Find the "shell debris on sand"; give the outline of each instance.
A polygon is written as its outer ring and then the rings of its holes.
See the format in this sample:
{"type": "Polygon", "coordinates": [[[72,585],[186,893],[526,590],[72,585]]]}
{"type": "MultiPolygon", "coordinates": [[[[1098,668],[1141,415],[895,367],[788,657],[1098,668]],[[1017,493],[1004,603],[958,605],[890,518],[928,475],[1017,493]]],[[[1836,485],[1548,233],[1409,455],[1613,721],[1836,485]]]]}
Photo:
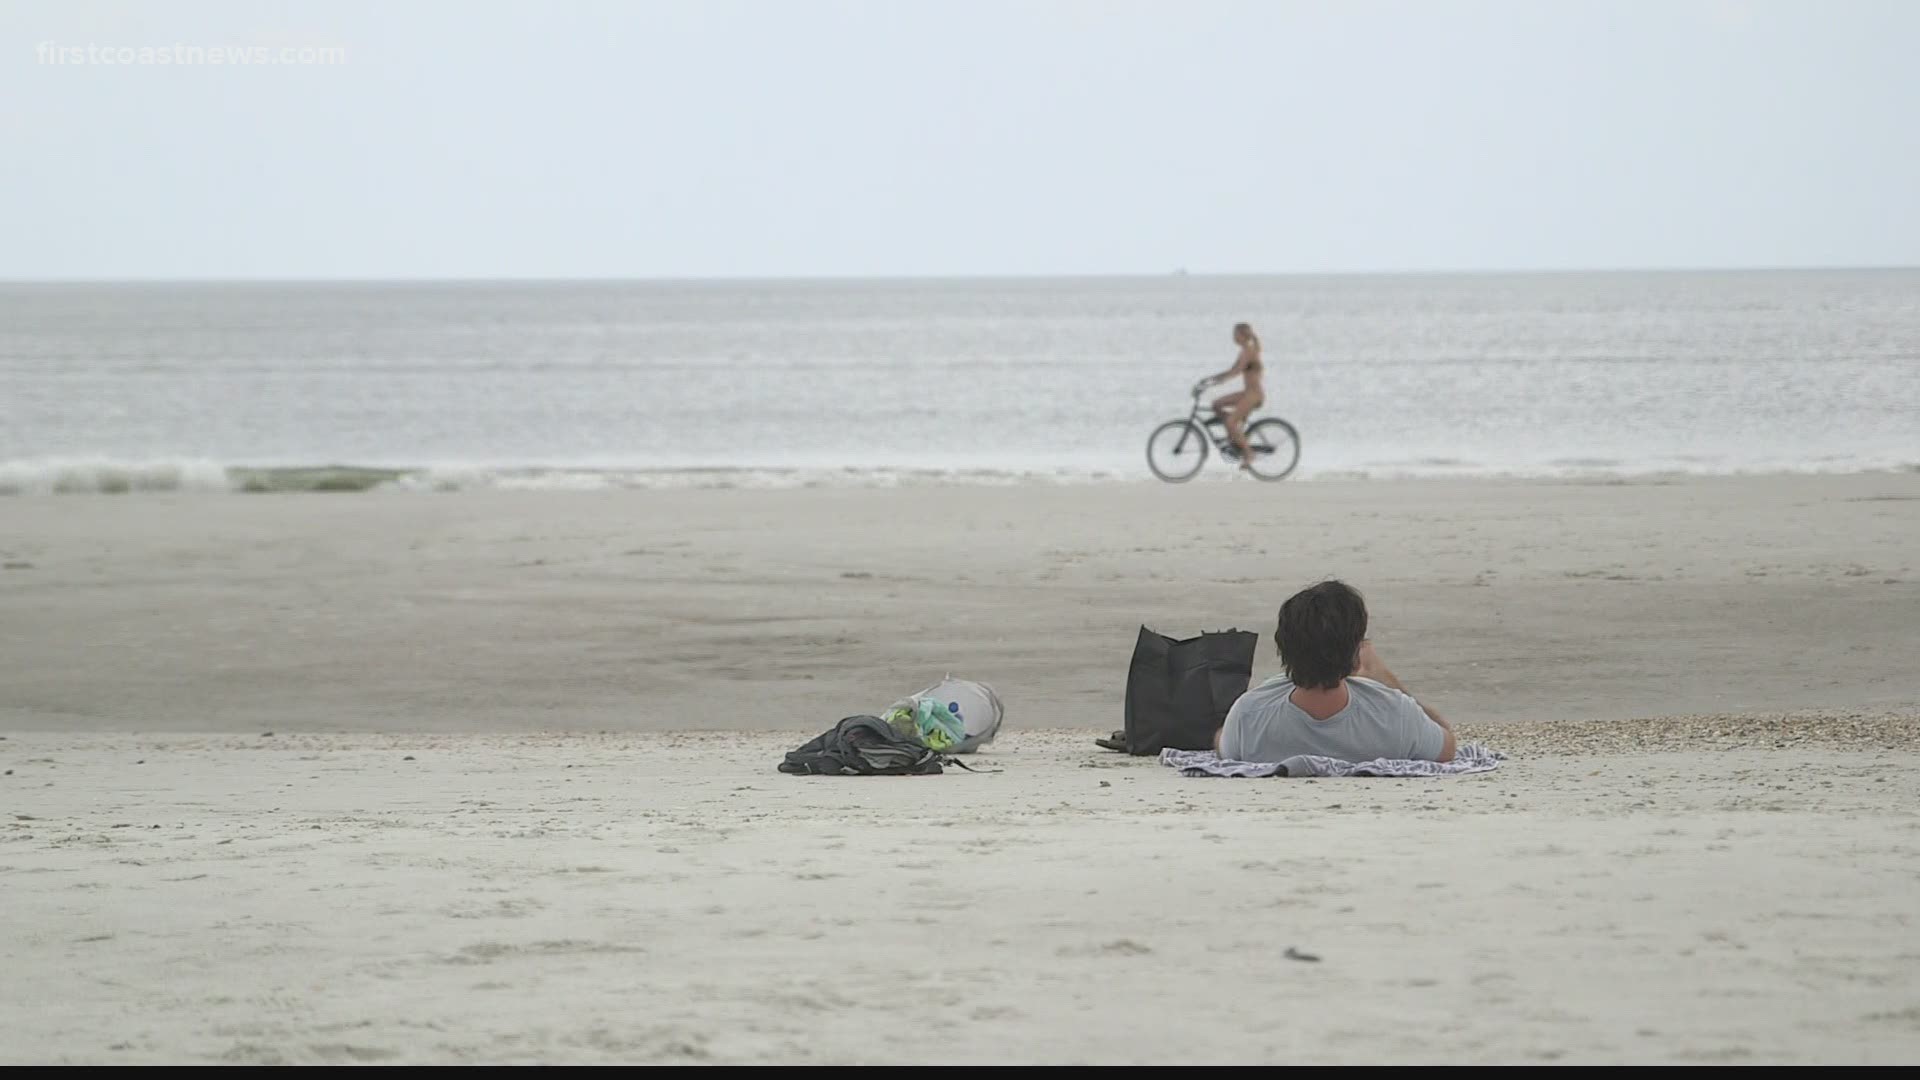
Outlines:
{"type": "Polygon", "coordinates": [[[1588,722],[1552,721],[1461,726],[1463,736],[1517,755],[1560,755],[1688,750],[1788,748],[1798,746],[1856,750],[1920,750],[1920,710],[1861,711],[1857,710],[1809,710],[1786,713],[1734,715],[1688,715],[1588,722]]]}

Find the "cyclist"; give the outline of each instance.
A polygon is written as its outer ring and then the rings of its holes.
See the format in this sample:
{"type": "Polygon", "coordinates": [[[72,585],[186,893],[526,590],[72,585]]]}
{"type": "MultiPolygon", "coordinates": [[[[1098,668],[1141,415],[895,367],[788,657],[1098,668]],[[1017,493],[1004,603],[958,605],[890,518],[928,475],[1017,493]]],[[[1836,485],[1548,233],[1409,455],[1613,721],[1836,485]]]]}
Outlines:
{"type": "Polygon", "coordinates": [[[1261,378],[1263,369],[1260,340],[1247,322],[1235,324],[1232,337],[1239,350],[1234,365],[1225,371],[1202,380],[1202,387],[1219,384],[1239,375],[1243,377],[1243,389],[1223,395],[1211,402],[1213,409],[1224,421],[1229,441],[1240,456],[1242,469],[1251,471],[1249,447],[1244,432],[1247,417],[1265,402],[1261,378]]]}

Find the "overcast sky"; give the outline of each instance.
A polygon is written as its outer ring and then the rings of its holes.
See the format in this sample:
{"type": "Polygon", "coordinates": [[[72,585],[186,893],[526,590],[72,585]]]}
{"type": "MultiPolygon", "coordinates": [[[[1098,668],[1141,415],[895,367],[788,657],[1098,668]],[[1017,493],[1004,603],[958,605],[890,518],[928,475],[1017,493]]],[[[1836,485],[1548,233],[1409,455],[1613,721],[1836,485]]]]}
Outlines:
{"type": "Polygon", "coordinates": [[[1895,0],[1325,0],[642,0],[619,2],[173,0],[168,3],[0,0],[0,278],[627,277],[1237,272],[1920,264],[1920,4],[1895,0]],[[84,47],[344,49],[344,64],[75,63],[84,47]]]}

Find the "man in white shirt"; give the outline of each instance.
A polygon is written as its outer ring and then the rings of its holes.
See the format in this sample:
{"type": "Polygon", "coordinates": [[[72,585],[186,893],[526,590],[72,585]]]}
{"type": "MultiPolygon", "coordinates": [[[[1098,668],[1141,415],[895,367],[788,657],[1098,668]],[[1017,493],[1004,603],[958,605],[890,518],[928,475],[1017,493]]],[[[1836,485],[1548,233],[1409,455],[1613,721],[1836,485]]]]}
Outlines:
{"type": "Polygon", "coordinates": [[[1362,596],[1340,581],[1325,581],[1293,595],[1280,609],[1275,641],[1286,672],[1247,692],[1232,706],[1215,743],[1222,759],[1270,763],[1303,754],[1356,762],[1385,758],[1449,762],[1454,756],[1457,742],[1449,724],[1440,714],[1411,697],[1378,656],[1367,637],[1368,616],[1362,596]]]}

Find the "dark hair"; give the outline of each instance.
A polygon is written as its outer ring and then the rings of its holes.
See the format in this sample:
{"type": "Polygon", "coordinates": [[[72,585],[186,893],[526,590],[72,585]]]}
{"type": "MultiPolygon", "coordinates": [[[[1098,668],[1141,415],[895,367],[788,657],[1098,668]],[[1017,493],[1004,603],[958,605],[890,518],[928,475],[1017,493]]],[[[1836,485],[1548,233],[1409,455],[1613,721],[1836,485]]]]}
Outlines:
{"type": "Polygon", "coordinates": [[[1298,687],[1318,689],[1336,688],[1353,670],[1357,649],[1367,633],[1368,618],[1363,598],[1358,591],[1338,580],[1328,580],[1307,588],[1289,598],[1280,608],[1275,640],[1289,679],[1298,687]]]}

